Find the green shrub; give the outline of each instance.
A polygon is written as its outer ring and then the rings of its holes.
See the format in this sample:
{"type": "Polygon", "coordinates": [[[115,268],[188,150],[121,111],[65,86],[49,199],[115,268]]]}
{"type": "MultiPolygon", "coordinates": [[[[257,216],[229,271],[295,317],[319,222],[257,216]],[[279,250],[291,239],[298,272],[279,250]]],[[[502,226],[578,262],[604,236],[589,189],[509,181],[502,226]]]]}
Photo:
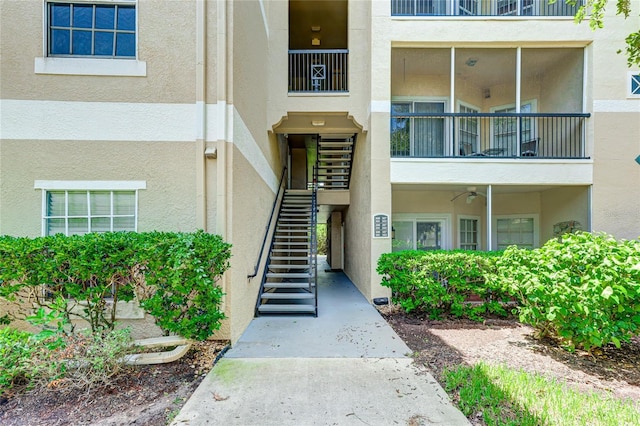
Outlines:
{"type": "Polygon", "coordinates": [[[619,347],[622,341],[627,341],[640,330],[640,241],[618,241],[606,234],[577,233],[564,235],[560,240],[550,240],[543,247],[533,250],[524,250],[513,247],[507,249],[497,263],[497,280],[518,299],[520,320],[535,327],[540,337],[549,336],[561,338],[570,349],[581,347],[587,350],[612,343],[619,347]]]}
{"type": "Polygon", "coordinates": [[[141,306],[156,318],[156,323],[164,330],[178,334],[186,338],[204,340],[211,336],[213,332],[219,328],[225,313],[219,310],[223,294],[222,289],[215,282],[229,266],[230,245],[224,242],[219,236],[198,232],[193,234],[157,234],[147,249],[155,255],[148,257],[146,276],[146,285],[152,288],[152,294],[141,298],[141,306]]]}
{"type": "Polygon", "coordinates": [[[18,392],[27,389],[89,389],[93,387],[109,384],[111,380],[126,367],[124,360],[125,355],[132,353],[137,349],[134,345],[128,329],[111,330],[100,333],[93,333],[87,328],[71,335],[58,332],[32,334],[6,328],[0,330],[0,395],[11,390],[18,392]]]}
{"type": "Polygon", "coordinates": [[[508,296],[492,283],[486,281],[485,276],[491,273],[495,267],[496,252],[458,251],[403,251],[381,255],[378,263],[377,272],[383,276],[382,285],[392,288],[394,302],[399,303],[407,312],[418,310],[429,314],[430,318],[438,318],[444,314],[451,314],[458,317],[468,317],[479,321],[486,312],[506,314],[502,303],[508,301],[508,296]],[[482,300],[478,303],[467,303],[468,299],[476,295],[482,300]]]}
{"type": "Polygon", "coordinates": [[[220,310],[222,291],[215,283],[229,266],[230,246],[218,236],[201,232],[191,233],[134,233],[130,232],[98,233],[67,237],[62,235],[34,238],[0,237],[0,297],[13,301],[24,297],[49,311],[59,312],[72,333],[75,318],[86,320],[94,332],[114,328],[117,301],[130,301],[137,297],[141,305],[156,318],[157,324],[167,332],[179,333],[188,338],[206,339],[218,328],[224,315],[220,310]]]}
{"type": "Polygon", "coordinates": [[[7,327],[0,330],[0,396],[7,392],[15,386],[25,386],[29,382],[27,361],[31,358],[34,347],[30,344],[29,339],[30,333],[18,331],[7,327]]]}

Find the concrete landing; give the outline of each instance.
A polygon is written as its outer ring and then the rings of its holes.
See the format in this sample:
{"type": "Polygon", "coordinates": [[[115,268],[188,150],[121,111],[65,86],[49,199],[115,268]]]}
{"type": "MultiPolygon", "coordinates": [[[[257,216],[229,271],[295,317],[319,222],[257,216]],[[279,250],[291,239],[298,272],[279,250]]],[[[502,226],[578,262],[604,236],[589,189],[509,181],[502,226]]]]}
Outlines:
{"type": "Polygon", "coordinates": [[[408,358],[364,359],[335,358],[329,359],[285,359],[279,358],[257,359],[235,359],[222,359],[210,373],[174,421],[172,425],[235,425],[252,426],[276,425],[280,426],[345,425],[468,425],[467,418],[451,405],[446,394],[430,375],[416,369],[408,358]]]}
{"type": "Polygon", "coordinates": [[[290,316],[265,316],[254,319],[238,341],[214,367],[174,420],[172,425],[279,425],[371,425],[469,425],[465,416],[450,403],[447,395],[429,373],[416,367],[408,356],[410,349],[342,272],[324,272],[329,266],[323,262],[318,266],[318,317],[290,316]]]}

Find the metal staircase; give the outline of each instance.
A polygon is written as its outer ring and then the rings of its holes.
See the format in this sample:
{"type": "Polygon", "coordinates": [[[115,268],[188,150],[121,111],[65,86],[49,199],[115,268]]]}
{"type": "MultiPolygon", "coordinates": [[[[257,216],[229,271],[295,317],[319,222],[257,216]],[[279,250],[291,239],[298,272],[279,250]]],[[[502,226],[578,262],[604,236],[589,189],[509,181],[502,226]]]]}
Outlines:
{"type": "Polygon", "coordinates": [[[317,182],[319,189],[331,190],[332,189],[349,189],[355,137],[341,138],[336,138],[318,137],[318,144],[317,175],[317,182]]]}
{"type": "Polygon", "coordinates": [[[256,316],[267,314],[310,314],[317,315],[317,296],[316,275],[317,269],[316,246],[316,191],[312,190],[286,190],[281,205],[256,307],[256,316]]]}

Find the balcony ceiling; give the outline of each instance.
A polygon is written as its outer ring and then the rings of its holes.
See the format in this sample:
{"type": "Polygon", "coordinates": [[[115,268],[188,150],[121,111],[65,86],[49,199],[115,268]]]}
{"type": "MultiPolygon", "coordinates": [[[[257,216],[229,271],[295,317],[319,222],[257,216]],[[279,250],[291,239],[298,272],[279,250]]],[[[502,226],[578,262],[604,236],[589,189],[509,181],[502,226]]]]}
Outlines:
{"type": "MultiPolygon", "coordinates": [[[[456,48],[456,78],[463,81],[472,79],[476,85],[483,87],[489,87],[510,81],[515,81],[516,55],[516,49],[456,48]],[[476,61],[473,66],[466,65],[470,58],[476,61]]],[[[421,76],[436,75],[445,76],[450,74],[450,49],[414,48],[393,48],[392,53],[392,77],[397,78],[406,78],[410,76],[421,76]]],[[[544,75],[545,71],[566,60],[569,50],[576,52],[575,49],[559,49],[523,49],[522,62],[522,73],[523,79],[534,78],[544,75]]]]}
{"type": "Polygon", "coordinates": [[[348,49],[347,34],[348,15],[347,10],[348,4],[347,0],[289,0],[289,27],[290,49],[348,49]],[[320,41],[320,45],[314,46],[311,41],[314,37],[320,41]]]}

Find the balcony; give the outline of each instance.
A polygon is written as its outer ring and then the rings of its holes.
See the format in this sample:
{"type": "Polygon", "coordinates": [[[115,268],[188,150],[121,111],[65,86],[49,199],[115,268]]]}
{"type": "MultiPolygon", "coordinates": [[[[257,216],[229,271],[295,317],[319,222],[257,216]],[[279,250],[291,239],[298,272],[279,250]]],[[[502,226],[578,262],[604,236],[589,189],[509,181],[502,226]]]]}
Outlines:
{"type": "Polygon", "coordinates": [[[421,112],[407,113],[392,111],[390,141],[391,158],[464,158],[481,160],[494,158],[551,159],[587,159],[585,144],[586,123],[591,114],[567,113],[445,113],[440,112],[426,113],[421,112]]]}
{"type": "Polygon", "coordinates": [[[289,50],[289,81],[288,81],[289,93],[343,93],[348,92],[348,49],[329,49],[325,50],[316,49],[312,50],[289,50]]]}
{"type": "Polygon", "coordinates": [[[577,0],[576,5],[567,5],[564,0],[558,0],[553,4],[549,4],[549,0],[391,0],[391,16],[398,16],[574,16],[578,9],[585,1],[577,0]]]}

